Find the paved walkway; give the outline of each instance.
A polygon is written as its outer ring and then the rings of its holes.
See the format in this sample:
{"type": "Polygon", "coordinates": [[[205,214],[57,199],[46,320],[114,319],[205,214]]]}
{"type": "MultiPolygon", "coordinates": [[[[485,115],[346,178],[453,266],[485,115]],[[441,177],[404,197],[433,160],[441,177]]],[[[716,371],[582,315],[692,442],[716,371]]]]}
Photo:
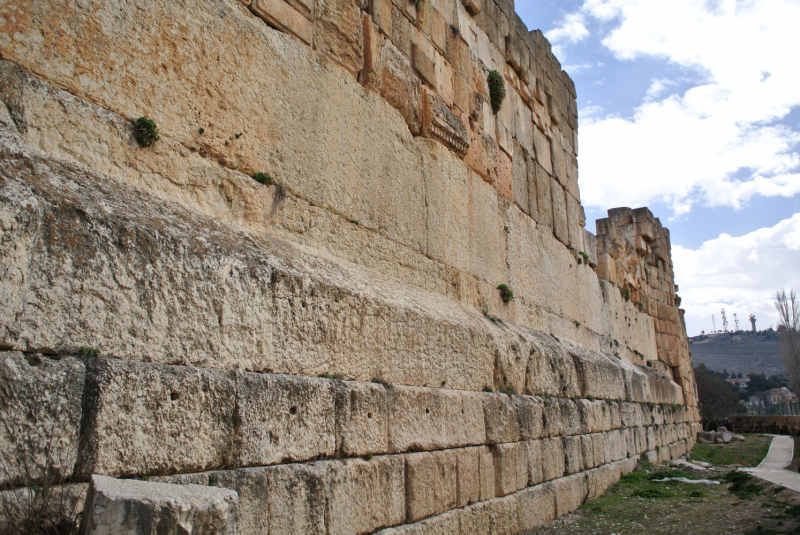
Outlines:
{"type": "Polygon", "coordinates": [[[794,448],[794,441],[792,437],[781,435],[771,435],[773,438],[768,454],[764,459],[756,468],[748,469],[746,471],[760,478],[796,491],[800,492],[800,473],[783,469],[788,466],[792,461],[794,448]]]}

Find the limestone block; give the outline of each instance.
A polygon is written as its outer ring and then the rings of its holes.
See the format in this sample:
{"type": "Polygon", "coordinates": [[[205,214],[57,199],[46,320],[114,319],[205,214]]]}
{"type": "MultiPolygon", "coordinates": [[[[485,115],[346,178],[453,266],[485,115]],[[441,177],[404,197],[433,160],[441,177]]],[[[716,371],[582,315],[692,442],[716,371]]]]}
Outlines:
{"type": "Polygon", "coordinates": [[[461,448],[454,450],[457,464],[457,502],[456,507],[462,507],[480,500],[481,487],[480,468],[480,457],[483,451],[482,447],[473,447],[471,448],[461,448]]]}
{"type": "Polygon", "coordinates": [[[643,457],[645,461],[651,464],[657,464],[659,461],[658,453],[656,451],[650,450],[644,452],[643,457]]]}
{"type": "Polygon", "coordinates": [[[406,522],[410,523],[446,511],[442,508],[452,492],[455,501],[455,487],[448,485],[450,478],[442,480],[437,458],[433,453],[425,452],[405,454],[406,468],[406,522]]]}
{"type": "Polygon", "coordinates": [[[551,158],[553,170],[553,175],[564,188],[568,184],[567,168],[567,154],[560,140],[560,133],[557,133],[557,137],[554,137],[550,145],[551,147],[551,158]]]}
{"type": "Polygon", "coordinates": [[[353,459],[328,463],[328,474],[330,489],[327,504],[327,533],[331,535],[352,535],[362,533],[371,533],[377,529],[402,523],[405,518],[405,462],[402,456],[375,456],[371,460],[353,459]]]}
{"type": "Polygon", "coordinates": [[[519,515],[520,529],[525,530],[532,530],[538,527],[553,521],[556,517],[556,511],[555,498],[552,484],[543,484],[524,490],[518,494],[519,506],[519,515]]]}
{"type": "Polygon", "coordinates": [[[595,433],[602,430],[602,401],[591,401],[587,399],[578,399],[576,403],[579,413],[581,421],[581,427],[582,433],[595,433]]]}
{"type": "Polygon", "coordinates": [[[416,43],[412,43],[412,54],[411,54],[413,69],[419,74],[423,81],[431,87],[436,87],[436,77],[435,58],[431,57],[425,47],[421,46],[416,43]]]}
{"type": "Polygon", "coordinates": [[[385,453],[389,451],[388,428],[388,395],[383,385],[372,383],[341,381],[334,384],[335,402],[336,449],[339,454],[346,456],[358,456],[385,453]]]}
{"type": "Polygon", "coordinates": [[[370,0],[369,5],[370,13],[373,21],[390,40],[392,36],[392,0],[370,0]]]}
{"type": "Polygon", "coordinates": [[[484,501],[495,497],[496,493],[494,457],[489,447],[484,446],[480,448],[479,457],[479,500],[484,501]]]}
{"type": "Polygon", "coordinates": [[[499,194],[505,199],[513,201],[514,197],[513,186],[514,188],[513,171],[513,166],[511,158],[504,149],[497,152],[497,171],[495,187],[499,194]]]}
{"type": "Polygon", "coordinates": [[[490,529],[489,533],[493,535],[515,535],[520,533],[519,526],[519,503],[517,494],[513,494],[500,498],[495,498],[489,502],[489,506],[492,511],[490,529]]]}
{"type": "Polygon", "coordinates": [[[448,31],[451,31],[448,22],[447,24],[444,17],[436,7],[430,7],[430,31],[431,41],[441,54],[447,54],[447,47],[448,31]]]}
{"type": "Polygon", "coordinates": [[[581,473],[558,479],[552,482],[555,499],[556,509],[557,516],[561,516],[573,511],[582,505],[586,501],[588,494],[587,478],[585,474],[581,473]]]}
{"type": "Polygon", "coordinates": [[[173,472],[191,472],[217,468],[230,463],[232,455],[236,383],[226,371],[108,359],[92,359],[87,363],[86,392],[85,406],[93,407],[84,424],[85,438],[81,448],[76,472],[87,477],[92,474],[103,474],[126,477],[173,472]]]}
{"type": "Polygon", "coordinates": [[[454,450],[433,451],[436,467],[435,494],[435,503],[437,514],[455,508],[458,500],[458,481],[457,474],[458,458],[454,450]]]}
{"type": "Polygon", "coordinates": [[[92,475],[83,515],[83,533],[98,535],[132,535],[142,533],[181,533],[237,534],[238,494],[233,490],[197,485],[175,485],[134,480],[121,480],[99,475],[92,475]]]}
{"type": "Polygon", "coordinates": [[[557,398],[554,399],[546,398],[543,404],[542,419],[543,417],[543,436],[554,437],[563,435],[563,424],[561,420],[562,414],[560,403],[561,400],[557,398]]]}
{"type": "MultiPolygon", "coordinates": [[[[541,335],[541,333],[531,333],[530,337],[531,349],[530,357],[527,364],[525,392],[533,394],[544,394],[568,397],[579,397],[581,393],[574,361],[563,345],[549,335],[541,335]]],[[[553,414],[544,424],[546,431],[552,427],[554,418],[561,418],[553,414]]],[[[558,243],[551,239],[551,244],[558,243]]],[[[544,404],[546,410],[548,399],[544,404]]],[[[553,399],[548,402],[554,403],[553,399]]]]}
{"type": "Polygon", "coordinates": [[[472,16],[478,15],[481,11],[481,2],[478,0],[462,0],[461,3],[472,16]]]}
{"type": "Polygon", "coordinates": [[[526,443],[514,442],[516,443],[500,444],[492,447],[492,451],[494,456],[496,492],[497,496],[505,496],[526,487],[528,480],[528,460],[526,448],[526,443]]]}
{"type": "Polygon", "coordinates": [[[561,435],[577,435],[581,433],[581,424],[580,413],[576,402],[570,399],[559,399],[558,404],[561,411],[561,435]]]}
{"type": "Polygon", "coordinates": [[[0,487],[39,484],[45,480],[51,485],[71,477],[75,466],[80,431],[85,374],[84,364],[75,358],[47,357],[37,354],[24,355],[20,352],[0,352],[0,456],[3,460],[0,466],[0,487]]]}
{"type": "Polygon", "coordinates": [[[598,267],[597,240],[596,236],[584,228],[582,231],[583,238],[582,245],[582,251],[586,253],[589,257],[588,263],[593,267],[598,267]]]}
{"type": "Polygon", "coordinates": [[[474,231],[471,235],[472,242],[470,248],[473,253],[472,273],[485,280],[492,281],[499,281],[505,279],[507,266],[506,261],[506,234],[496,191],[492,186],[482,181],[472,180],[471,184],[472,188],[471,195],[473,205],[472,218],[472,227],[474,231]]]}
{"type": "Polygon", "coordinates": [[[535,151],[536,160],[548,175],[553,175],[553,167],[551,157],[551,152],[550,141],[538,127],[533,130],[534,149],[535,151]]]}
{"type": "Polygon", "coordinates": [[[540,222],[540,219],[538,193],[537,189],[536,170],[537,165],[534,158],[527,153],[524,153],[524,157],[526,162],[528,195],[527,193],[528,203],[528,210],[526,211],[534,221],[540,222]]]}
{"type": "Polygon", "coordinates": [[[266,468],[268,483],[269,534],[289,535],[291,534],[306,535],[325,532],[326,508],[326,501],[329,491],[328,476],[326,463],[312,463],[308,464],[289,464],[266,468]]]}
{"type": "Polygon", "coordinates": [[[301,39],[305,44],[309,45],[313,44],[314,28],[313,22],[306,16],[293,7],[284,0],[252,0],[249,7],[252,12],[270,25],[280,30],[285,31],[301,39]]]}
{"type": "Polygon", "coordinates": [[[482,394],[484,420],[486,427],[486,438],[487,444],[494,444],[516,442],[520,440],[520,423],[517,411],[518,405],[512,397],[507,395],[506,394],[482,394]]]}
{"type": "Polygon", "coordinates": [[[237,413],[240,422],[237,427],[237,459],[240,466],[260,466],[290,461],[295,462],[321,457],[333,456],[336,446],[334,388],[334,381],[310,377],[283,375],[239,373],[237,384],[237,413]]]}
{"type": "Polygon", "coordinates": [[[549,481],[563,476],[565,472],[565,458],[563,444],[561,438],[551,438],[540,440],[542,455],[543,477],[544,481],[549,481]]]}
{"type": "Polygon", "coordinates": [[[647,450],[655,450],[657,446],[656,441],[655,429],[652,427],[647,427],[647,450]]]}
{"type": "Polygon", "coordinates": [[[553,228],[553,223],[554,219],[553,212],[551,177],[541,165],[537,163],[535,171],[539,217],[537,221],[540,225],[549,228],[553,228]]]}
{"type": "Polygon", "coordinates": [[[658,464],[668,462],[671,458],[671,454],[669,446],[658,446],[656,450],[657,452],[658,464]]]}
{"type": "Polygon", "coordinates": [[[495,179],[496,173],[496,154],[499,149],[490,135],[480,130],[474,125],[469,125],[470,147],[464,160],[467,165],[487,182],[491,182],[495,179]]]}
{"type": "Polygon", "coordinates": [[[348,70],[356,76],[363,66],[363,34],[361,20],[361,13],[357,4],[351,0],[316,0],[318,16],[315,25],[314,45],[316,49],[323,51],[348,70]]]}
{"type": "Polygon", "coordinates": [[[585,469],[589,469],[593,468],[599,464],[594,461],[594,453],[593,440],[590,435],[584,435],[580,437],[581,441],[581,452],[585,469]]]}
{"type": "Polygon", "coordinates": [[[473,504],[463,509],[459,510],[459,517],[460,535],[487,534],[491,533],[493,508],[492,505],[493,500],[489,500],[473,504]]]}
{"type": "Polygon", "coordinates": [[[537,485],[543,481],[543,464],[541,444],[540,440],[533,440],[531,441],[524,442],[527,456],[527,471],[528,477],[527,486],[537,485]]]}
{"type": "Polygon", "coordinates": [[[438,143],[428,142],[421,151],[423,166],[430,171],[425,174],[425,187],[427,194],[427,213],[428,227],[427,250],[430,257],[463,271],[473,272],[472,243],[470,234],[472,205],[471,200],[472,181],[483,181],[443,146],[438,143]]]}
{"type": "Polygon", "coordinates": [[[516,411],[519,423],[519,428],[520,440],[534,440],[544,436],[543,408],[543,403],[541,399],[536,397],[524,395],[513,396],[513,401],[516,407],[516,411]]]}
{"type": "Polygon", "coordinates": [[[524,213],[529,213],[530,209],[530,204],[528,194],[528,172],[526,164],[526,160],[522,149],[518,143],[514,140],[513,169],[513,196],[515,202],[524,213]]]}
{"type": "Polygon", "coordinates": [[[188,484],[206,486],[215,478],[217,487],[235,490],[239,497],[239,503],[237,523],[239,533],[269,533],[269,496],[268,471],[273,468],[258,467],[175,475],[151,477],[149,481],[184,485],[188,484]]]}
{"type": "Polygon", "coordinates": [[[429,518],[413,524],[409,524],[379,531],[375,535],[460,535],[459,522],[460,512],[456,511],[452,511],[429,518]]]}
{"type": "Polygon", "coordinates": [[[506,61],[515,71],[520,72],[522,67],[521,51],[516,36],[514,34],[505,36],[505,57],[506,61]]]}
{"type": "Polygon", "coordinates": [[[587,480],[588,494],[587,499],[592,500],[603,495],[608,489],[619,481],[620,477],[620,469],[613,464],[604,465],[586,472],[587,480]]]}
{"type": "MultiPolygon", "coordinates": [[[[387,41],[382,44],[380,53],[382,71],[381,76],[381,97],[400,113],[412,134],[417,135],[422,131],[422,108],[420,104],[422,97],[422,85],[412,69],[410,61],[396,45],[393,41],[387,41]]],[[[409,23],[401,14],[399,18],[401,22],[393,25],[395,38],[399,35],[398,27],[409,23]]],[[[397,17],[392,19],[397,22],[397,17]]]]}
{"type": "Polygon", "coordinates": [[[572,474],[583,471],[585,468],[583,459],[582,438],[581,436],[570,436],[566,437],[563,437],[563,443],[565,459],[565,470],[566,474],[572,474]]]}
{"type": "Polygon", "coordinates": [[[565,194],[563,188],[555,178],[551,178],[551,192],[553,211],[553,232],[555,237],[566,246],[569,246],[569,238],[567,212],[565,194]]]}
{"type": "MultiPolygon", "coordinates": [[[[590,350],[583,346],[564,340],[564,345],[572,357],[578,374],[582,378],[583,388],[581,395],[585,397],[592,396],[607,399],[624,399],[626,395],[625,378],[622,368],[614,357],[609,357],[600,352],[590,350]]],[[[617,409],[617,419],[612,428],[619,427],[619,417],[617,409]]],[[[616,405],[611,404],[609,409],[613,415],[616,405]]]]}
{"type": "Polygon", "coordinates": [[[585,222],[585,217],[583,212],[583,208],[577,200],[569,193],[565,192],[567,220],[569,242],[569,246],[577,251],[581,251],[583,247],[583,227],[580,222],[585,222]]]}
{"type": "Polygon", "coordinates": [[[460,157],[464,157],[469,147],[469,138],[467,130],[460,118],[450,111],[444,102],[438,95],[426,90],[423,102],[423,135],[438,140],[460,157]]]}
{"type": "Polygon", "coordinates": [[[593,458],[595,466],[606,464],[611,459],[607,459],[606,454],[605,434],[602,433],[591,434],[593,450],[593,458]]]}
{"type": "Polygon", "coordinates": [[[393,386],[389,391],[389,433],[391,450],[395,452],[403,452],[411,450],[431,450],[485,444],[485,427],[480,393],[413,387],[393,386]]]}

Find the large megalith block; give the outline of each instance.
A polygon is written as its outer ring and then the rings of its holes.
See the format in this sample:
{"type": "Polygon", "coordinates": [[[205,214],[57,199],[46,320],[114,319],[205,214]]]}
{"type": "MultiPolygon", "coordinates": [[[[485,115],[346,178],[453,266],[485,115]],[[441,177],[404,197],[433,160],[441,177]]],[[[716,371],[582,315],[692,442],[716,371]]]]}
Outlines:
{"type": "Polygon", "coordinates": [[[132,535],[151,534],[233,535],[237,533],[238,495],[234,490],[198,485],[179,485],[132,480],[122,480],[104,476],[93,475],[84,507],[83,530],[84,535],[132,535]]]}
{"type": "Polygon", "coordinates": [[[56,360],[40,355],[24,355],[20,352],[0,353],[0,459],[0,486],[40,484],[45,481],[49,484],[59,483],[72,474],[75,465],[81,418],[81,401],[83,396],[85,372],[84,365],[76,359],[68,358],[56,360]]]}

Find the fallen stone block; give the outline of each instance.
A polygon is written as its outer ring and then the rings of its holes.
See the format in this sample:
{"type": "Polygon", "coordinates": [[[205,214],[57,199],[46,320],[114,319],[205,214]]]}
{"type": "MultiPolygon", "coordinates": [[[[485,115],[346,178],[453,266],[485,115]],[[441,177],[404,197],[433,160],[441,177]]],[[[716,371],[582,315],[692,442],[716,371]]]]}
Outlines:
{"type": "Polygon", "coordinates": [[[104,476],[92,475],[83,515],[83,533],[87,535],[137,535],[145,533],[171,533],[211,535],[216,534],[233,535],[237,533],[238,493],[232,490],[200,485],[179,485],[131,480],[122,480],[104,476]]]}

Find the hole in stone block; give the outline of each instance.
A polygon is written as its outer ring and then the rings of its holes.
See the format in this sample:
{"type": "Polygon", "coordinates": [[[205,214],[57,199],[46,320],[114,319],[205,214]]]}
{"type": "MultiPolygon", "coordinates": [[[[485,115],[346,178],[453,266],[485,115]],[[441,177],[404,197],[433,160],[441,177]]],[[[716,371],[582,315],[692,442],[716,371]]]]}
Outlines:
{"type": "Polygon", "coordinates": [[[426,408],[426,414],[429,414],[430,413],[430,409],[428,408],[426,408]]]}
{"type": "Polygon", "coordinates": [[[289,411],[291,415],[295,415],[297,411],[297,407],[296,406],[292,406],[289,411]]]}
{"type": "Polygon", "coordinates": [[[370,412],[367,414],[368,418],[368,419],[372,419],[373,416],[371,412],[370,412]]]}
{"type": "Polygon", "coordinates": [[[170,399],[173,401],[175,401],[179,398],[179,394],[176,392],[172,392],[170,395],[170,399]]]}

